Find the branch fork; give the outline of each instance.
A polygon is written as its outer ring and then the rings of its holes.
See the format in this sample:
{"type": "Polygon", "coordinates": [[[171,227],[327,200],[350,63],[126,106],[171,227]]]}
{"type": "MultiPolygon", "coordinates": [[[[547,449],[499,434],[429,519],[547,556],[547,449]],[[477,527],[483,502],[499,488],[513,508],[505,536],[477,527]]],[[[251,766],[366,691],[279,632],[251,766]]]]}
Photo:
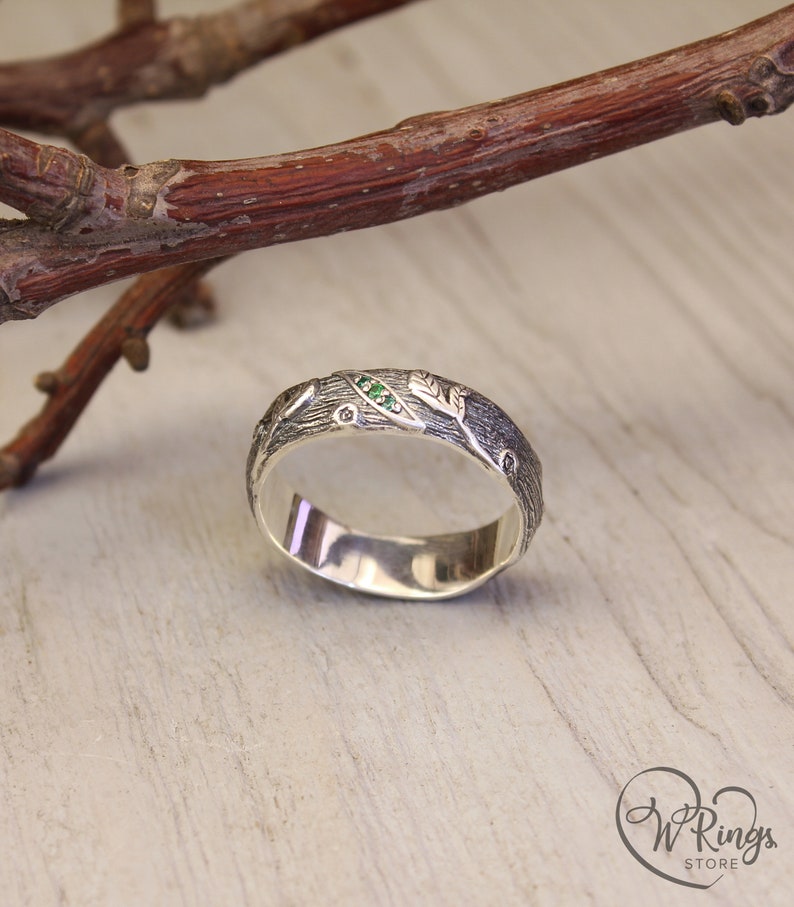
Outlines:
{"type": "MultiPolygon", "coordinates": [[[[25,215],[26,220],[0,221],[0,321],[35,317],[51,305],[77,292],[134,274],[143,274],[56,372],[39,374],[35,384],[48,396],[43,410],[0,454],[0,488],[22,483],[58,448],[105,375],[121,356],[135,369],[145,369],[149,358],[147,334],[158,320],[196,292],[197,280],[220,260],[241,251],[387,223],[457,205],[495,191],[720,119],[738,126],[749,118],[783,112],[794,102],[794,4],[724,34],[625,65],[510,98],[458,110],[414,116],[391,129],[325,147],[239,161],[160,161],[133,167],[106,120],[114,109],[143,100],[195,96],[265,57],[365,17],[404,5],[408,0],[249,0],[211,17],[157,22],[153,0],[120,0],[121,30],[102,41],[54,60],[0,65],[0,124],[69,136],[83,153],[37,143],[0,128],[0,199],[25,215]]],[[[199,305],[183,309],[202,316],[211,309],[202,290],[199,305]]]]}

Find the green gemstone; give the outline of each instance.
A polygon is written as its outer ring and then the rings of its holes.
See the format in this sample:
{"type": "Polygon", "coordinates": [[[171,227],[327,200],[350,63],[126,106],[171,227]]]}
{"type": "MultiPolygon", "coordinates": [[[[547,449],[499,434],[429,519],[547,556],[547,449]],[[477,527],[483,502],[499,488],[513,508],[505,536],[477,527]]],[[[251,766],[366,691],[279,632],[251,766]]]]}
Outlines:
{"type": "Polygon", "coordinates": [[[359,378],[356,385],[360,388],[362,388],[371,380],[368,376],[364,375],[359,378]]]}
{"type": "Polygon", "coordinates": [[[374,383],[368,392],[368,397],[374,400],[379,397],[384,390],[384,386],[378,383],[374,383]]]}
{"type": "Polygon", "coordinates": [[[395,397],[389,394],[387,395],[382,404],[383,408],[391,412],[396,402],[395,397]]]}

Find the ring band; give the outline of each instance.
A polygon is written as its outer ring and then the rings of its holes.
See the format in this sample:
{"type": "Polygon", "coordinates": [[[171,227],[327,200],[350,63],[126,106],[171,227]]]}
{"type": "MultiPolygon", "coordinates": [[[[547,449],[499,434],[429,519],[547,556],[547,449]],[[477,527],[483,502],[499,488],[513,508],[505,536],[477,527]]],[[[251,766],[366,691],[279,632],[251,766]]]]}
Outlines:
{"type": "Polygon", "coordinates": [[[440,599],[454,597],[479,586],[491,576],[518,560],[525,552],[542,517],[541,465],[532,447],[510,418],[495,404],[472,389],[423,370],[381,369],[341,371],[291,387],[278,396],[256,427],[247,465],[247,484],[250,507],[264,535],[293,560],[313,572],[341,585],[376,595],[416,599],[440,599]],[[388,536],[363,533],[328,515],[284,482],[277,465],[298,447],[321,437],[351,438],[367,433],[422,437],[450,446],[470,456],[512,494],[512,505],[497,520],[474,529],[424,536],[388,536]]]}

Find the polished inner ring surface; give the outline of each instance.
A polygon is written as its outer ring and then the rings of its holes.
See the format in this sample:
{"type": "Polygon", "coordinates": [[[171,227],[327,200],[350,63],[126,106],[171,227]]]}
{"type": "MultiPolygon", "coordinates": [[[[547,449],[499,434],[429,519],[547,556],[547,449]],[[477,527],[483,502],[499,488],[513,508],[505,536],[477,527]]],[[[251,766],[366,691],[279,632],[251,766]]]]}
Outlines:
{"type": "Polygon", "coordinates": [[[248,463],[248,491],[252,510],[264,534],[283,552],[309,570],[335,582],[373,594],[402,598],[443,599],[471,590],[524,554],[542,515],[539,461],[521,432],[499,407],[473,390],[421,370],[375,369],[362,371],[345,371],[298,385],[280,395],[256,427],[248,463]],[[354,437],[372,432],[423,437],[455,448],[471,457],[511,494],[513,502],[502,516],[478,528],[431,535],[384,535],[362,532],[323,511],[284,480],[278,465],[299,446],[322,437],[354,437]]]}

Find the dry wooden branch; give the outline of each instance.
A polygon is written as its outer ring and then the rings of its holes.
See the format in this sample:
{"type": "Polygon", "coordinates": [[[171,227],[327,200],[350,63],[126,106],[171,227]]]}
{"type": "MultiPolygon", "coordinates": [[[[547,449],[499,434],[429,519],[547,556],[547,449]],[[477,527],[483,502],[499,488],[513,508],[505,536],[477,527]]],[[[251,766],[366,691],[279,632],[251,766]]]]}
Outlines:
{"type": "MultiPolygon", "coordinates": [[[[141,277],[76,349],[59,371],[38,376],[37,386],[49,396],[43,409],[0,454],[0,488],[23,483],[58,447],[113,364],[122,356],[136,369],[148,363],[147,332],[220,257],[247,249],[384,223],[452,206],[514,184],[722,118],[732,123],[785,110],[794,99],[794,5],[728,33],[620,67],[524,95],[463,110],[415,117],[390,130],[324,148],[259,159],[231,162],[162,161],[140,167],[120,166],[126,154],[106,122],[112,108],[146,97],[135,67],[114,69],[109,92],[79,78],[79,68],[117,47],[120,35],[58,61],[76,81],[66,80],[77,101],[63,113],[48,119],[41,112],[59,107],[58,91],[27,104],[39,127],[71,136],[92,158],[36,143],[0,130],[0,198],[27,215],[28,221],[0,222],[0,319],[33,317],[58,299],[117,278],[182,262],[179,266],[141,277]]],[[[149,98],[196,92],[253,61],[235,46],[223,66],[181,80],[168,75],[174,51],[157,43],[149,58],[159,79],[149,98]]],[[[279,9],[325,11],[324,29],[388,8],[400,3],[335,0],[311,4],[286,0],[279,9]]],[[[129,38],[152,34],[154,4],[132,0],[120,4],[121,20],[129,38]]],[[[44,85],[47,64],[16,64],[17,77],[44,85]]],[[[254,2],[234,8],[228,15],[261,14],[272,5],[254,2]]],[[[2,85],[11,68],[0,66],[0,114],[14,110],[2,85]]],[[[283,36],[276,50],[289,46],[283,36]]]]}
{"type": "MultiPolygon", "coordinates": [[[[359,19],[399,6],[413,0],[263,0],[242,4],[218,16],[196,20],[173,20],[166,25],[166,40],[151,41],[151,33],[156,13],[154,0],[119,0],[120,30],[135,32],[123,43],[129,54],[119,56],[116,36],[58,60],[0,67],[0,105],[18,113],[21,125],[35,125],[69,137],[89,159],[55,151],[38,159],[44,169],[79,165],[85,175],[95,163],[110,168],[123,166],[129,157],[105,118],[113,108],[140,100],[134,90],[140,86],[140,69],[148,76],[146,100],[202,94],[210,85],[207,72],[221,73],[216,54],[226,55],[225,78],[261,59],[359,19]],[[217,36],[216,42],[194,40],[208,30],[217,36]],[[191,62],[174,77],[174,61],[191,62]],[[58,118],[41,118],[41,109],[58,111],[58,118]],[[93,69],[97,54],[106,61],[99,70],[93,69]],[[22,95],[35,98],[28,109],[20,100],[22,95]],[[246,53],[241,52],[238,39],[245,43],[246,53]]],[[[104,378],[122,356],[136,370],[146,369],[149,359],[148,332],[165,313],[180,327],[191,327],[211,319],[214,306],[209,290],[198,278],[221,259],[191,263],[141,277],[86,337],[56,372],[42,372],[34,383],[49,398],[41,411],[0,453],[0,489],[27,482],[42,461],[52,456],[63,442],[104,378]]],[[[58,201],[36,192],[28,193],[19,185],[19,205],[34,219],[54,227],[60,220],[58,201]]],[[[12,167],[7,188],[11,199],[16,193],[12,167]]],[[[24,147],[23,140],[9,136],[9,146],[24,147]]]]}
{"type": "Polygon", "coordinates": [[[181,294],[192,292],[196,281],[214,266],[219,260],[210,260],[166,269],[141,277],[118,301],[83,339],[58,370],[38,374],[35,385],[48,398],[38,415],[23,427],[15,439],[0,450],[0,489],[23,484],[30,479],[40,463],[54,455],[87,405],[95,391],[119,359],[123,357],[134,370],[144,370],[148,365],[149,353],[146,337],[153,326],[178,300],[181,294]]]}
{"type": "Polygon", "coordinates": [[[58,57],[0,65],[0,123],[9,128],[31,129],[74,139],[98,123],[105,123],[115,109],[144,101],[200,97],[213,85],[221,83],[262,60],[344,26],[406,4],[413,0],[249,0],[212,15],[156,21],[151,0],[126,0],[120,4],[121,30],[87,47],[58,57]]]}
{"type": "Polygon", "coordinates": [[[58,299],[122,277],[170,265],[385,223],[452,206],[565,168],[720,119],[738,124],[748,117],[781,112],[794,100],[794,5],[725,34],[626,65],[508,99],[459,110],[415,117],[390,130],[318,149],[249,160],[225,162],[165,161],[110,171],[66,150],[37,145],[7,133],[0,134],[0,198],[28,215],[28,222],[7,224],[0,235],[0,320],[34,317],[58,299]]]}

